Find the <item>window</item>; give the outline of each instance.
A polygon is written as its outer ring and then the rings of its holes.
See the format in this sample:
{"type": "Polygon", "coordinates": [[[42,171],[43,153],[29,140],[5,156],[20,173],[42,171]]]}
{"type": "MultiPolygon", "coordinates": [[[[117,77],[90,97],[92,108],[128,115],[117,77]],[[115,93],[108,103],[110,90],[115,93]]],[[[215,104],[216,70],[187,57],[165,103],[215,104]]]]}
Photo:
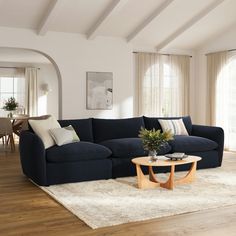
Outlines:
{"type": "Polygon", "coordinates": [[[14,70],[16,69],[6,68],[8,69],[1,68],[0,71],[0,105],[1,109],[4,105],[4,103],[9,97],[14,97],[18,103],[20,107],[24,108],[26,104],[25,103],[25,79],[23,75],[23,73],[18,73],[24,71],[21,69],[14,70]]]}
{"type": "Polygon", "coordinates": [[[152,53],[138,53],[137,58],[136,65],[137,75],[139,83],[138,98],[138,103],[139,115],[156,116],[178,116],[187,115],[189,111],[189,61],[189,57],[183,56],[169,55],[169,56],[152,53]]]}
{"type": "Polygon", "coordinates": [[[225,132],[225,148],[236,152],[236,56],[231,56],[229,59],[227,64],[223,67],[219,74],[217,78],[216,85],[216,125],[222,127],[225,132]]]}
{"type": "Polygon", "coordinates": [[[173,114],[172,105],[172,99],[174,95],[175,95],[177,91],[176,90],[173,86],[178,78],[172,72],[171,74],[171,69],[169,65],[165,63],[164,65],[163,63],[163,68],[159,68],[161,67],[157,65],[152,65],[147,71],[145,75],[144,84],[144,93],[149,94],[151,93],[151,97],[150,95],[148,99],[146,99],[146,104],[144,104],[145,107],[149,107],[153,102],[153,101],[157,101],[154,103],[154,107],[150,107],[152,109],[148,112],[152,114],[154,110],[154,115],[157,114],[155,115],[166,116],[164,117],[175,115],[173,114]],[[155,78],[155,80],[153,80],[153,75],[155,78]]]}
{"type": "Polygon", "coordinates": [[[25,80],[24,78],[8,77],[0,77],[0,106],[2,107],[5,100],[6,100],[11,97],[14,97],[19,104],[19,105],[24,107],[25,105],[25,80]]]}
{"type": "Polygon", "coordinates": [[[163,96],[162,109],[162,113],[161,115],[166,117],[174,115],[176,115],[176,111],[173,110],[173,100],[178,91],[177,89],[179,89],[174,85],[176,85],[179,79],[177,75],[175,75],[171,69],[170,64],[169,66],[166,62],[164,65],[163,72],[163,78],[164,76],[163,83],[163,96]]]}

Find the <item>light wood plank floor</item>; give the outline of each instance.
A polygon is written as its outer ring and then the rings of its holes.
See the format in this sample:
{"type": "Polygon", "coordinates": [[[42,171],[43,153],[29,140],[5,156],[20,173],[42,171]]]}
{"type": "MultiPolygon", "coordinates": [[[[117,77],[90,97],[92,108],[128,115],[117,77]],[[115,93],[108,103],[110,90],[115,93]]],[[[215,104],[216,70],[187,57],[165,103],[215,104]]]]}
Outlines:
{"type": "MultiPolygon", "coordinates": [[[[165,235],[191,235],[195,236],[200,235],[209,235],[220,236],[224,235],[231,236],[236,235],[236,206],[227,207],[186,214],[159,219],[121,225],[113,227],[109,227],[96,230],[91,229],[85,224],[59,204],[52,199],[45,193],[25,178],[21,171],[18,152],[14,153],[4,151],[0,144],[0,236],[15,235],[43,235],[41,236],[54,235],[58,236],[65,235],[88,235],[92,236],[97,235],[111,236],[124,235],[130,236],[135,235],[156,235],[160,236],[165,235]]],[[[236,171],[236,154],[226,152],[224,160],[223,168],[236,171]]]]}

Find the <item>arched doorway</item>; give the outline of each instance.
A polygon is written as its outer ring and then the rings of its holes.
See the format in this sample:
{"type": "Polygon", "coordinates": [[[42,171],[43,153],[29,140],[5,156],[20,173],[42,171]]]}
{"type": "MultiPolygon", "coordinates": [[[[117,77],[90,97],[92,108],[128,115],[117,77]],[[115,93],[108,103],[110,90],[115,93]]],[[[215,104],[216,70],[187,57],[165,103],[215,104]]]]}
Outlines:
{"type": "MultiPolygon", "coordinates": [[[[35,50],[31,49],[9,48],[4,47],[0,47],[0,70],[2,67],[2,71],[6,70],[10,71],[10,69],[17,69],[21,68],[25,70],[27,68],[33,68],[37,69],[38,84],[37,89],[38,103],[37,114],[40,115],[47,114],[51,114],[60,120],[62,117],[62,90],[61,75],[58,67],[54,60],[48,55],[42,52],[35,50]]],[[[18,96],[15,94],[24,93],[24,84],[20,80],[16,78],[11,79],[7,80],[2,79],[2,87],[0,83],[0,99],[2,100],[8,96],[12,93],[12,96],[18,96]],[[8,86],[7,91],[4,87],[8,86]],[[14,84],[10,87],[7,85],[14,84]]],[[[26,106],[21,98],[18,95],[19,102],[22,107],[26,106]]]]}

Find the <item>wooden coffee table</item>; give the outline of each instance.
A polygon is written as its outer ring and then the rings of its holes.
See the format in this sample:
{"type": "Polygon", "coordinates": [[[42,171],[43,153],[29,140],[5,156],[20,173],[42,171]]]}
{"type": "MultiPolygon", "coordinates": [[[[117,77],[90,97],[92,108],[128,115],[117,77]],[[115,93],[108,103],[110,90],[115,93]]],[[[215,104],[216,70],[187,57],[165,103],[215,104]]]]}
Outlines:
{"type": "Polygon", "coordinates": [[[195,156],[189,156],[185,159],[176,161],[172,161],[167,158],[161,155],[160,159],[154,162],[150,162],[150,157],[140,157],[132,159],[132,162],[137,165],[136,166],[137,175],[138,181],[138,188],[143,189],[161,187],[169,189],[173,189],[176,184],[181,184],[188,183],[192,182],[195,178],[196,169],[197,165],[197,162],[201,160],[201,157],[195,156]],[[159,182],[154,172],[152,167],[159,167],[163,166],[170,166],[171,169],[170,174],[168,180],[164,183],[159,182]],[[179,179],[174,179],[175,166],[179,165],[188,164],[190,163],[192,164],[189,171],[188,172],[183,178],[179,179]],[[144,175],[142,171],[141,166],[148,166],[149,168],[149,179],[144,175]]]}

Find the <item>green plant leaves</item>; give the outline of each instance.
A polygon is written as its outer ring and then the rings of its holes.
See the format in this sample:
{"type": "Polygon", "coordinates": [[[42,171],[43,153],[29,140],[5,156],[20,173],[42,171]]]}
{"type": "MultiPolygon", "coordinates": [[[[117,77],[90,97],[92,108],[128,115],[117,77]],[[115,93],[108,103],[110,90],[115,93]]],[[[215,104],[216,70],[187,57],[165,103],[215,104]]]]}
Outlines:
{"type": "Polygon", "coordinates": [[[7,101],[6,101],[4,106],[3,107],[4,110],[9,111],[13,111],[14,110],[18,107],[18,103],[16,101],[14,97],[10,97],[10,99],[9,97],[7,101]]]}
{"type": "Polygon", "coordinates": [[[153,128],[152,130],[148,130],[142,127],[139,133],[139,136],[142,140],[143,146],[145,150],[150,150],[154,151],[154,150],[158,152],[161,148],[161,147],[165,145],[168,141],[173,139],[173,136],[171,132],[169,131],[163,132],[162,133],[160,129],[156,130],[153,128]]]}

